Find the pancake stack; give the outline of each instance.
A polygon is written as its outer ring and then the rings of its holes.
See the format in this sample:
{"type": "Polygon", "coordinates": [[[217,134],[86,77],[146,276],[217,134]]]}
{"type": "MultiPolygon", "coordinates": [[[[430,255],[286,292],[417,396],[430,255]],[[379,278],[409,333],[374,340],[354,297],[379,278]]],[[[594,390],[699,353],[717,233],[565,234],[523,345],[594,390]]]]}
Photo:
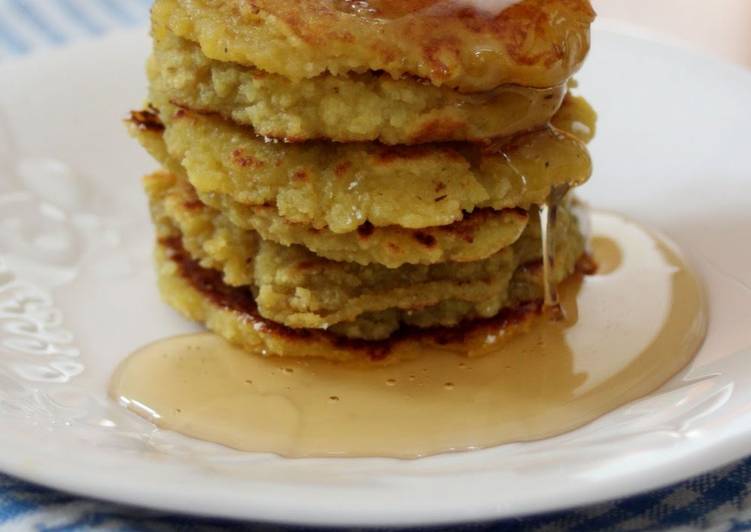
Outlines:
{"type": "Polygon", "coordinates": [[[528,310],[543,299],[542,229],[549,229],[549,279],[556,284],[571,276],[584,253],[585,242],[567,190],[582,184],[591,176],[591,162],[585,145],[594,133],[595,114],[583,98],[573,95],[571,78],[587,55],[593,11],[587,0],[530,0],[474,3],[443,0],[157,0],[151,13],[154,50],[147,67],[150,84],[148,107],[131,115],[131,131],[164,168],[144,179],[157,232],[157,261],[161,292],[166,301],[186,315],[246,349],[281,355],[350,358],[360,348],[375,350],[391,341],[528,310]],[[541,226],[539,213],[548,205],[556,224],[541,226]]]}

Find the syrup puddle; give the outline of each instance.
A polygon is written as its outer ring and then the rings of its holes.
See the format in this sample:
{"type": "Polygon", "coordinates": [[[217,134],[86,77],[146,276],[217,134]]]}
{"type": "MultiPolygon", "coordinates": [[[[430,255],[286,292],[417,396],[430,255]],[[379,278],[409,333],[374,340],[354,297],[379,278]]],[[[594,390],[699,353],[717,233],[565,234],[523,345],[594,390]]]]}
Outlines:
{"type": "Polygon", "coordinates": [[[111,383],[110,394],[126,407],[164,428],[245,451],[273,452],[288,457],[330,456],[415,458],[450,451],[469,450],[553,436],[577,428],[626,403],[651,393],[687,365],[698,349],[706,332],[707,312],[700,284],[674,247],[635,224],[614,214],[593,213],[593,255],[602,268],[597,275],[569,280],[560,288],[561,320],[535,319],[529,331],[500,341],[502,334],[470,339],[466,345],[423,348],[406,361],[389,366],[333,363],[320,360],[297,360],[249,355],[211,334],[187,335],[156,342],[135,353],[120,366],[111,383]],[[482,357],[465,357],[469,351],[482,357]]]}

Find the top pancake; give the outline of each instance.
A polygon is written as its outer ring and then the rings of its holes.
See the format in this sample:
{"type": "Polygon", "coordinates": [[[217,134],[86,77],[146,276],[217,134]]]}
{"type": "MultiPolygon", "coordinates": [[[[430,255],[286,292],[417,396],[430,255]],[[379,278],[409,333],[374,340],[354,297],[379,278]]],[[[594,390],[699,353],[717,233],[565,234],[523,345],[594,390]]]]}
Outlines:
{"type": "Polygon", "coordinates": [[[483,1],[453,0],[157,0],[152,11],[153,22],[163,25],[179,36],[199,43],[205,55],[213,59],[248,65],[295,80],[314,77],[326,72],[337,75],[353,72],[382,71],[396,79],[406,76],[421,78],[437,86],[446,86],[466,92],[484,92],[507,83],[533,87],[551,87],[561,84],[579,68],[589,49],[589,29],[595,14],[588,0],[487,0],[483,1]]]}

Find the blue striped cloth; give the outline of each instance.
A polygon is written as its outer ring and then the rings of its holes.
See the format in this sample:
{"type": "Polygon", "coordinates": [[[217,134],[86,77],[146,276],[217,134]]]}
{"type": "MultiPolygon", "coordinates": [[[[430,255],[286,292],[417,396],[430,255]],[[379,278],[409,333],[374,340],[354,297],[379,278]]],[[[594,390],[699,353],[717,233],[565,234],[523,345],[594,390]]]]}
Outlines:
{"type": "Polygon", "coordinates": [[[144,24],[147,20],[151,0],[0,0],[0,61],[13,57],[80,40],[104,35],[115,28],[132,27],[144,24]]]}
{"type": "MultiPolygon", "coordinates": [[[[425,528],[416,532],[457,530],[461,532],[481,532],[501,530],[532,532],[567,530],[585,532],[603,530],[636,531],[647,530],[690,530],[739,531],[751,529],[751,459],[681,484],[635,497],[576,510],[518,519],[450,527],[425,528]]],[[[0,474],[0,530],[36,530],[54,532],[88,530],[211,532],[221,530],[284,531],[315,532],[323,529],[269,525],[173,515],[162,512],[135,509],[98,501],[84,499],[29,484],[0,474]]]]}
{"type": "MultiPolygon", "coordinates": [[[[568,530],[586,531],[607,529],[618,530],[709,529],[719,531],[751,530],[751,458],[681,484],[635,497],[571,511],[485,524],[467,525],[459,528],[469,531],[499,530],[503,529],[525,531],[568,530]]],[[[301,530],[305,529],[192,518],[124,507],[108,503],[76,497],[37,486],[0,474],[0,529],[56,531],[101,530],[209,531],[220,530],[301,530]]],[[[48,48],[103,35],[114,29],[146,24],[150,0],[0,0],[0,62],[31,53],[39,53],[48,48]]]]}

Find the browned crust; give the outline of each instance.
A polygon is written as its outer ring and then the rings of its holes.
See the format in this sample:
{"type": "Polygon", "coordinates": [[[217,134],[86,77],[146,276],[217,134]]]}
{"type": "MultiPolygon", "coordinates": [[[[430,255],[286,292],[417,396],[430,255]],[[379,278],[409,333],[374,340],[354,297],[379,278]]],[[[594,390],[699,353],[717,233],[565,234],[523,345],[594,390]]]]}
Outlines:
{"type": "MultiPolygon", "coordinates": [[[[410,236],[418,243],[426,247],[430,248],[436,245],[440,234],[453,235],[470,244],[474,242],[476,233],[486,224],[500,215],[513,216],[524,222],[529,217],[528,212],[520,208],[512,208],[497,210],[490,208],[477,209],[470,213],[466,213],[463,219],[448,225],[431,227],[422,229],[411,229],[398,226],[388,226],[394,230],[410,236]]],[[[356,229],[358,237],[364,240],[373,235],[375,228],[371,223],[366,221],[356,229]]],[[[440,201],[440,196],[435,201],[440,201]]]]}
{"type": "Polygon", "coordinates": [[[129,117],[126,121],[131,123],[140,130],[161,133],[164,131],[165,127],[160,118],[157,110],[151,107],[147,108],[149,109],[131,111],[129,117]]]}
{"type": "MultiPolygon", "coordinates": [[[[588,29],[596,14],[588,0],[522,0],[495,13],[454,0],[302,0],[295,1],[271,0],[242,0],[254,13],[265,13],[283,22],[292,33],[312,48],[323,50],[335,43],[336,49],[349,45],[355,48],[368,47],[373,57],[371,71],[376,64],[396,65],[405,52],[420,60],[427,68],[420,72],[407,71],[401,73],[425,79],[434,84],[473,85],[470,81],[456,77],[471,77],[475,59],[473,47],[480,45],[505,55],[508,62],[517,67],[562,72],[559,81],[570,75],[586,53],[588,46],[588,29]],[[578,50],[569,43],[574,33],[583,43],[578,50]]],[[[490,68],[490,62],[482,67],[490,68]]]]}
{"type": "Polygon", "coordinates": [[[179,235],[158,240],[159,244],[168,251],[169,258],[177,266],[180,276],[213,304],[240,314],[247,325],[268,334],[292,340],[324,342],[341,349],[346,349],[374,360],[381,360],[387,357],[400,342],[417,340],[428,341],[441,345],[457,343],[486,329],[496,332],[516,326],[540,314],[542,306],[540,301],[534,301],[521,304],[515,307],[502,310],[496,317],[467,321],[455,327],[436,327],[423,329],[404,325],[388,339],[373,341],[345,338],[328,331],[307,329],[294,329],[264,318],[259,314],[253,294],[247,287],[231,287],[225,284],[219,271],[204,268],[190,256],[183,246],[179,235]]]}
{"type": "MultiPolygon", "coordinates": [[[[461,220],[452,224],[430,228],[429,231],[432,231],[453,234],[461,238],[468,243],[473,243],[475,234],[491,219],[495,217],[501,212],[507,215],[516,217],[520,220],[526,220],[529,215],[526,210],[519,208],[510,208],[499,211],[490,208],[482,208],[474,211],[468,214],[461,220]]],[[[440,201],[438,197],[435,201],[440,201]]]]}

